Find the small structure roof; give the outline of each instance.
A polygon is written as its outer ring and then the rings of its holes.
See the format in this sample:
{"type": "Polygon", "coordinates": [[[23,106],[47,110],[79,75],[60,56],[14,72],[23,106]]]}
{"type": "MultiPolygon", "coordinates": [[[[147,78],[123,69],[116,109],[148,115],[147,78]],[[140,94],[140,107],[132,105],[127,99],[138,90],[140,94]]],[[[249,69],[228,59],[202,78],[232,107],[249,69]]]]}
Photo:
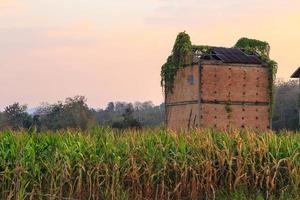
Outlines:
{"type": "Polygon", "coordinates": [[[212,48],[212,54],[220,59],[222,62],[227,63],[233,63],[252,64],[262,64],[262,61],[257,54],[249,55],[244,52],[240,49],[238,48],[229,48],[216,47],[212,48]]]}
{"type": "Polygon", "coordinates": [[[215,47],[211,47],[211,52],[208,54],[202,53],[200,49],[200,51],[195,50],[193,58],[193,63],[197,63],[200,60],[216,60],[220,61],[224,63],[243,64],[256,64],[260,65],[265,63],[264,62],[257,53],[252,54],[248,54],[244,52],[244,51],[238,48],[233,48],[215,47]]]}
{"type": "Polygon", "coordinates": [[[300,67],[298,67],[298,68],[291,76],[291,78],[300,78],[300,67]]]}

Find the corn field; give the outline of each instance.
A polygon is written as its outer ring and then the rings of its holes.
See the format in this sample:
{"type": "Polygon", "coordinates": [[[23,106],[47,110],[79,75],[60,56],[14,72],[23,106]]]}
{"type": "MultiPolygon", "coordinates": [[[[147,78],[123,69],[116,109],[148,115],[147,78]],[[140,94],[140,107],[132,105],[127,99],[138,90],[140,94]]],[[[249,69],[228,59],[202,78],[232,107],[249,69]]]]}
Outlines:
{"type": "Polygon", "coordinates": [[[107,128],[95,128],[86,132],[74,131],[68,131],[53,133],[0,132],[0,199],[160,199],[300,199],[300,134],[296,133],[283,132],[278,135],[270,132],[258,133],[247,130],[233,130],[229,132],[223,132],[212,130],[200,130],[183,133],[175,133],[161,129],[153,129],[136,131],[130,130],[120,132],[107,128]]]}

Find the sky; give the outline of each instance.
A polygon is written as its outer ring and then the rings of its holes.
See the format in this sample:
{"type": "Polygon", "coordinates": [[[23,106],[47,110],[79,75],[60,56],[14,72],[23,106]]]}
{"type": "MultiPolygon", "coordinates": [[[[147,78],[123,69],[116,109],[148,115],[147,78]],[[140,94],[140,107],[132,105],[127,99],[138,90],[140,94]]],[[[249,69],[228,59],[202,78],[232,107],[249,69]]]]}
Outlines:
{"type": "Polygon", "coordinates": [[[44,102],[54,103],[60,100],[77,95],[84,95],[88,100],[88,104],[95,108],[104,108],[109,101],[125,101],[129,102],[150,100],[157,104],[163,102],[163,96],[160,84],[160,69],[170,52],[178,32],[185,31],[191,36],[192,43],[231,47],[240,37],[247,37],[267,41],[271,44],[271,57],[278,62],[279,66],[277,77],[288,80],[289,76],[300,64],[300,0],[254,0],[250,1],[230,0],[88,0],[0,0],[0,109],[15,102],[26,104],[30,107],[35,107],[44,102]]]}

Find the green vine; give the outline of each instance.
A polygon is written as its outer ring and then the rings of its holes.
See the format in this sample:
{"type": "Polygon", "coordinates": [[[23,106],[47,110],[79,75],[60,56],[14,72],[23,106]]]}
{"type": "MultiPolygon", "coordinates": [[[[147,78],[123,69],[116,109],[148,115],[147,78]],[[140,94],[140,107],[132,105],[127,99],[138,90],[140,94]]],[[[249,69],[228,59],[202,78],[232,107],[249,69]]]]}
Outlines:
{"type": "Polygon", "coordinates": [[[175,76],[177,71],[173,62],[173,57],[171,54],[168,58],[166,63],[162,66],[161,71],[161,85],[167,92],[172,91],[173,87],[173,84],[175,76]]]}
{"type": "Polygon", "coordinates": [[[244,38],[242,38],[238,40],[234,47],[242,49],[245,53],[250,54],[258,53],[262,58],[269,59],[270,46],[267,42],[254,39],[244,38]]]}
{"type": "Polygon", "coordinates": [[[192,50],[194,54],[196,51],[200,51],[202,55],[209,54],[211,54],[212,48],[211,46],[203,45],[192,45],[192,50]]]}
{"type": "Polygon", "coordinates": [[[174,67],[177,69],[181,68],[186,64],[191,62],[192,50],[192,46],[191,42],[190,37],[187,33],[183,32],[182,32],[177,35],[177,37],[175,43],[173,47],[172,54],[174,67]]]}
{"type": "Polygon", "coordinates": [[[193,56],[196,51],[201,52],[201,55],[210,54],[211,52],[211,48],[210,46],[200,45],[192,45],[190,38],[190,36],[185,32],[180,32],[177,36],[176,41],[175,41],[171,55],[167,58],[167,62],[163,65],[162,64],[161,73],[161,85],[165,90],[167,92],[172,92],[174,83],[175,75],[176,77],[177,70],[191,64],[193,56]]]}
{"type": "Polygon", "coordinates": [[[161,85],[166,91],[167,92],[172,92],[174,79],[178,69],[182,68],[187,64],[191,63],[193,53],[192,50],[192,45],[190,40],[190,36],[186,33],[182,32],[178,34],[171,54],[168,58],[166,63],[162,66],[161,73],[161,85]]]}
{"type": "Polygon", "coordinates": [[[233,110],[231,104],[231,102],[227,102],[225,105],[225,109],[227,113],[231,113],[233,110]]]}
{"type": "Polygon", "coordinates": [[[269,86],[268,88],[270,100],[270,105],[269,114],[270,120],[272,117],[273,110],[274,104],[274,91],[273,87],[275,80],[278,65],[276,61],[270,59],[269,55],[270,51],[270,45],[266,42],[253,39],[245,38],[240,38],[234,47],[242,49],[245,53],[250,54],[257,54],[259,55],[261,60],[265,63],[268,69],[268,74],[269,86]]]}

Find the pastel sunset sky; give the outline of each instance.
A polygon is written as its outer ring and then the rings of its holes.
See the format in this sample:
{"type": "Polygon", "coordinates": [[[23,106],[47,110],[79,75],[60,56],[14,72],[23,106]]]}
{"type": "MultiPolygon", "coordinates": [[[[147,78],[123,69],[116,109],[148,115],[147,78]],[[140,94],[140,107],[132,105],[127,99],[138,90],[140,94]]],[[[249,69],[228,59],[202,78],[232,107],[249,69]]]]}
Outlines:
{"type": "Polygon", "coordinates": [[[231,47],[242,36],[268,41],[271,46],[271,57],[279,63],[278,77],[287,79],[300,63],[300,0],[254,0],[250,1],[236,0],[87,0],[0,0],[0,108],[15,102],[26,103],[30,107],[38,106],[43,102],[53,103],[64,98],[77,95],[83,95],[87,97],[89,105],[96,108],[105,107],[108,101],[141,101],[152,100],[156,105],[163,101],[162,90],[160,86],[160,68],[170,53],[177,33],[184,30],[189,33],[194,44],[204,44],[231,47]]]}

